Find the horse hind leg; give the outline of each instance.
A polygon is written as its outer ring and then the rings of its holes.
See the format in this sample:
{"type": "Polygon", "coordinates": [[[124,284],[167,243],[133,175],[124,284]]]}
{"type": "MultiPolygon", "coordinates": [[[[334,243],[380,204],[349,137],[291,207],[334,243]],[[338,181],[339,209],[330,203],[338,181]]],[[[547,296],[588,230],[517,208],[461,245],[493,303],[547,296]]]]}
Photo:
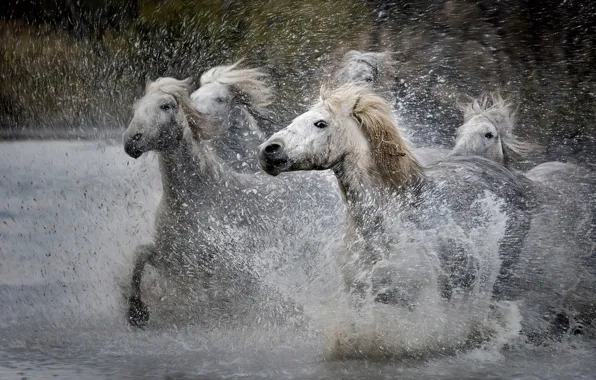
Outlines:
{"type": "Polygon", "coordinates": [[[154,244],[139,245],[135,250],[135,255],[136,259],[133,271],[131,285],[131,294],[128,300],[129,309],[128,312],[128,320],[131,325],[135,327],[143,327],[149,322],[149,312],[147,307],[141,299],[141,282],[144,271],[145,265],[152,259],[156,252],[154,244]]]}

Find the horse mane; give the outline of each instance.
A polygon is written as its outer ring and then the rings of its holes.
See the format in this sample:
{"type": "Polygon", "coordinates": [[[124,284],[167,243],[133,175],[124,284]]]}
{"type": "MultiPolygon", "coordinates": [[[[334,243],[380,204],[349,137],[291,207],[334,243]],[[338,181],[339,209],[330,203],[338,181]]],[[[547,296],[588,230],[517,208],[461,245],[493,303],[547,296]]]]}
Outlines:
{"type": "Polygon", "coordinates": [[[193,106],[189,97],[190,92],[191,78],[187,78],[183,80],[179,80],[171,77],[161,77],[153,82],[149,82],[146,87],[146,91],[145,95],[158,92],[163,92],[173,96],[183,110],[190,130],[194,138],[198,141],[212,139],[216,134],[216,128],[209,120],[198,112],[193,106]]]}
{"type": "Polygon", "coordinates": [[[407,146],[399,131],[398,127],[393,120],[390,105],[385,99],[364,88],[348,84],[331,91],[328,86],[321,87],[321,100],[336,119],[349,112],[349,116],[356,121],[369,144],[373,163],[381,183],[394,190],[402,190],[420,182],[423,176],[422,168],[407,146]]]}
{"type": "Polygon", "coordinates": [[[271,89],[263,80],[267,75],[257,68],[252,68],[238,69],[237,66],[244,60],[240,60],[230,65],[223,65],[212,68],[201,75],[200,84],[202,86],[209,83],[216,82],[230,87],[237,100],[246,107],[251,114],[259,116],[264,116],[267,112],[267,108],[271,103],[273,92],[271,89]]]}
{"type": "Polygon", "coordinates": [[[466,104],[460,105],[460,109],[464,112],[464,124],[474,117],[481,116],[485,117],[498,129],[503,145],[503,152],[507,161],[511,152],[518,155],[524,155],[536,149],[537,145],[523,141],[515,135],[513,131],[516,121],[517,106],[515,110],[510,99],[505,99],[498,93],[492,93],[489,95],[484,95],[466,104]]]}

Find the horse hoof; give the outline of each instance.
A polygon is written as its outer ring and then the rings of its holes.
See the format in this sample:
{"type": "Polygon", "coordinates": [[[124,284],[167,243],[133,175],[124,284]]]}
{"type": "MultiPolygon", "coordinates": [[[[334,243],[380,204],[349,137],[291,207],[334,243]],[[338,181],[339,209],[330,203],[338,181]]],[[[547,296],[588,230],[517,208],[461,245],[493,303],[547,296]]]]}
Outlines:
{"type": "Polygon", "coordinates": [[[403,294],[401,294],[395,289],[388,289],[386,288],[379,291],[374,298],[374,302],[385,304],[398,305],[405,305],[404,300],[403,294]]]}
{"type": "Polygon", "coordinates": [[[389,304],[395,303],[395,296],[392,292],[388,291],[387,292],[383,292],[378,294],[377,295],[374,300],[374,301],[378,303],[389,304]]]}
{"type": "Polygon", "coordinates": [[[148,323],[149,319],[149,312],[147,306],[141,301],[140,297],[133,296],[129,298],[129,306],[128,319],[130,324],[134,327],[144,327],[148,323]]]}

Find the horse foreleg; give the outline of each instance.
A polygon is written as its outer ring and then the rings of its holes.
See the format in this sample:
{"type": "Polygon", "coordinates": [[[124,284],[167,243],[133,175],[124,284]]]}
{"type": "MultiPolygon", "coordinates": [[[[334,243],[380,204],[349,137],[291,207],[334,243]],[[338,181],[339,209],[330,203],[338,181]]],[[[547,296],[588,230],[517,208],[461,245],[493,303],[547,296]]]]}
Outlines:
{"type": "Polygon", "coordinates": [[[135,255],[136,259],[132,275],[131,290],[131,294],[129,298],[129,303],[128,320],[131,325],[137,327],[143,327],[149,322],[149,312],[147,306],[141,301],[141,283],[142,277],[146,263],[155,255],[156,251],[154,244],[139,245],[135,251],[135,255]]]}

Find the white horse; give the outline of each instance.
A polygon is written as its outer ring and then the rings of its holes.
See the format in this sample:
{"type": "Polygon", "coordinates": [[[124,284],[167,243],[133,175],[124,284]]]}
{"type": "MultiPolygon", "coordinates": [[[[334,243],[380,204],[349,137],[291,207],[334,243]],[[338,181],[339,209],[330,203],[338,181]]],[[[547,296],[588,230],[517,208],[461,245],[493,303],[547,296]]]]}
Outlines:
{"type": "Polygon", "coordinates": [[[214,144],[217,154],[227,162],[236,170],[247,172],[253,172],[257,170],[255,155],[256,148],[266,138],[260,126],[267,118],[268,112],[267,108],[271,102],[272,90],[264,81],[266,74],[255,68],[238,69],[241,60],[231,65],[219,66],[213,68],[202,74],[200,81],[200,88],[191,94],[192,103],[196,110],[207,117],[211,118],[211,122],[221,127],[219,136],[214,139],[214,144]]]}
{"type": "MultiPolygon", "coordinates": [[[[526,177],[533,181],[541,207],[548,209],[536,213],[535,224],[546,225],[557,231],[565,231],[567,245],[557,247],[556,241],[561,235],[541,236],[529,240],[529,244],[535,245],[534,249],[542,251],[541,261],[551,263],[548,269],[534,262],[524,266],[525,270],[516,274],[519,287],[523,288],[530,279],[539,277],[541,272],[549,272],[552,268],[564,266],[566,260],[574,260],[579,272],[594,272],[594,262],[590,260],[578,260],[578,256],[569,256],[567,251],[585,252],[582,254],[588,258],[593,257],[596,246],[596,195],[596,174],[577,165],[559,162],[547,162],[538,165],[526,173],[526,177]],[[552,213],[556,213],[556,218],[552,218],[552,213]],[[549,245],[549,250],[542,249],[549,245]],[[556,240],[549,243],[549,239],[556,240]]],[[[514,155],[522,156],[538,148],[537,145],[522,141],[513,132],[515,125],[515,111],[511,103],[499,95],[494,94],[473,101],[463,107],[465,123],[458,128],[456,143],[450,155],[455,156],[481,156],[508,167],[514,155]]],[[[582,287],[569,282],[578,279],[564,271],[552,270],[550,276],[557,279],[556,286],[562,289],[576,289],[575,297],[583,292],[582,287]]],[[[559,323],[563,329],[571,328],[569,316],[561,312],[559,323]]],[[[561,292],[546,285],[541,304],[548,303],[551,292],[561,292]]],[[[571,315],[582,314],[572,310],[571,315]]],[[[532,233],[538,233],[539,229],[534,229],[532,233]]]]}
{"type": "Polygon", "coordinates": [[[455,146],[450,153],[451,155],[480,156],[508,166],[513,154],[524,155],[535,149],[536,145],[525,142],[518,138],[514,133],[516,111],[510,102],[504,99],[499,94],[492,94],[473,101],[461,107],[464,114],[464,124],[457,129],[455,146]]]}
{"type": "MultiPolygon", "coordinates": [[[[135,326],[144,326],[149,320],[148,307],[141,301],[141,280],[145,265],[149,263],[164,273],[205,282],[207,287],[219,285],[222,293],[235,288],[242,294],[246,287],[247,298],[256,287],[254,278],[263,276],[257,269],[261,252],[269,252],[267,259],[270,263],[283,252],[288,241],[309,242],[309,237],[300,234],[317,235],[306,228],[294,232],[286,220],[298,220],[312,226],[316,232],[331,216],[328,209],[307,207],[311,199],[300,195],[308,191],[294,191],[285,183],[258,176],[241,174],[229,169],[214,152],[207,139],[218,133],[207,118],[195,110],[188,95],[189,80],[182,81],[171,78],[161,78],[147,86],[146,95],[136,103],[134,116],[123,138],[125,152],[135,159],[151,150],[158,154],[163,187],[163,193],[156,215],[153,243],[137,247],[132,280],[132,291],[129,301],[129,322],[135,326]],[[280,209],[278,196],[294,200],[280,209]],[[269,206],[275,201],[275,207],[269,206]]],[[[333,202],[334,194],[322,193],[322,198],[333,202]]]]}
{"type": "MultiPolygon", "coordinates": [[[[516,288],[513,273],[527,274],[523,279],[537,281],[556,287],[549,276],[539,276],[559,269],[549,260],[541,261],[545,254],[534,246],[523,251],[525,234],[531,235],[535,244],[545,233],[554,240],[557,235],[559,247],[566,247],[568,237],[547,224],[535,223],[531,218],[535,207],[532,182],[507,170],[503,166],[480,157],[453,157],[428,168],[422,168],[403,141],[392,118],[389,104],[381,98],[361,88],[348,85],[333,91],[322,91],[321,100],[307,112],[299,116],[286,128],[275,134],[259,148],[260,166],[272,176],[286,171],[331,169],[337,178],[354,232],[347,234],[349,242],[359,235],[365,244],[350,257],[340,259],[346,269],[345,280],[359,295],[375,290],[374,267],[389,255],[388,249],[396,244],[390,232],[397,230],[397,240],[407,241],[418,235],[420,246],[434,241],[425,257],[406,262],[406,268],[393,274],[398,285],[375,294],[376,300],[409,307],[415,298],[422,298],[421,282],[430,280],[423,278],[400,283],[400,278],[410,278],[407,267],[414,268],[438,257],[440,273],[434,285],[445,301],[450,302],[460,298],[456,294],[464,294],[464,300],[477,293],[481,283],[496,299],[519,299],[532,293],[524,286],[516,288]],[[465,250],[467,240],[479,232],[479,225],[486,229],[486,242],[495,237],[497,257],[484,259],[483,266],[493,269],[482,273],[480,253],[487,250],[480,241],[475,254],[465,250]],[[507,216],[503,222],[490,222],[488,216],[500,209],[507,216]],[[548,271],[531,270],[535,263],[548,266],[548,271]],[[397,214],[388,214],[388,209],[396,209],[397,214]]],[[[548,310],[563,297],[551,294],[551,300],[536,309],[548,310]]],[[[593,297],[582,300],[583,311],[594,310],[593,297]]],[[[565,258],[577,265],[582,254],[573,252],[565,258]]],[[[593,275],[584,277],[587,285],[596,285],[593,275]]],[[[550,219],[558,218],[545,208],[540,210],[550,219]]],[[[356,346],[349,354],[354,355],[363,348],[356,346]]],[[[426,341],[421,334],[417,339],[426,341]]],[[[446,332],[437,329],[439,335],[446,332]]]]}

